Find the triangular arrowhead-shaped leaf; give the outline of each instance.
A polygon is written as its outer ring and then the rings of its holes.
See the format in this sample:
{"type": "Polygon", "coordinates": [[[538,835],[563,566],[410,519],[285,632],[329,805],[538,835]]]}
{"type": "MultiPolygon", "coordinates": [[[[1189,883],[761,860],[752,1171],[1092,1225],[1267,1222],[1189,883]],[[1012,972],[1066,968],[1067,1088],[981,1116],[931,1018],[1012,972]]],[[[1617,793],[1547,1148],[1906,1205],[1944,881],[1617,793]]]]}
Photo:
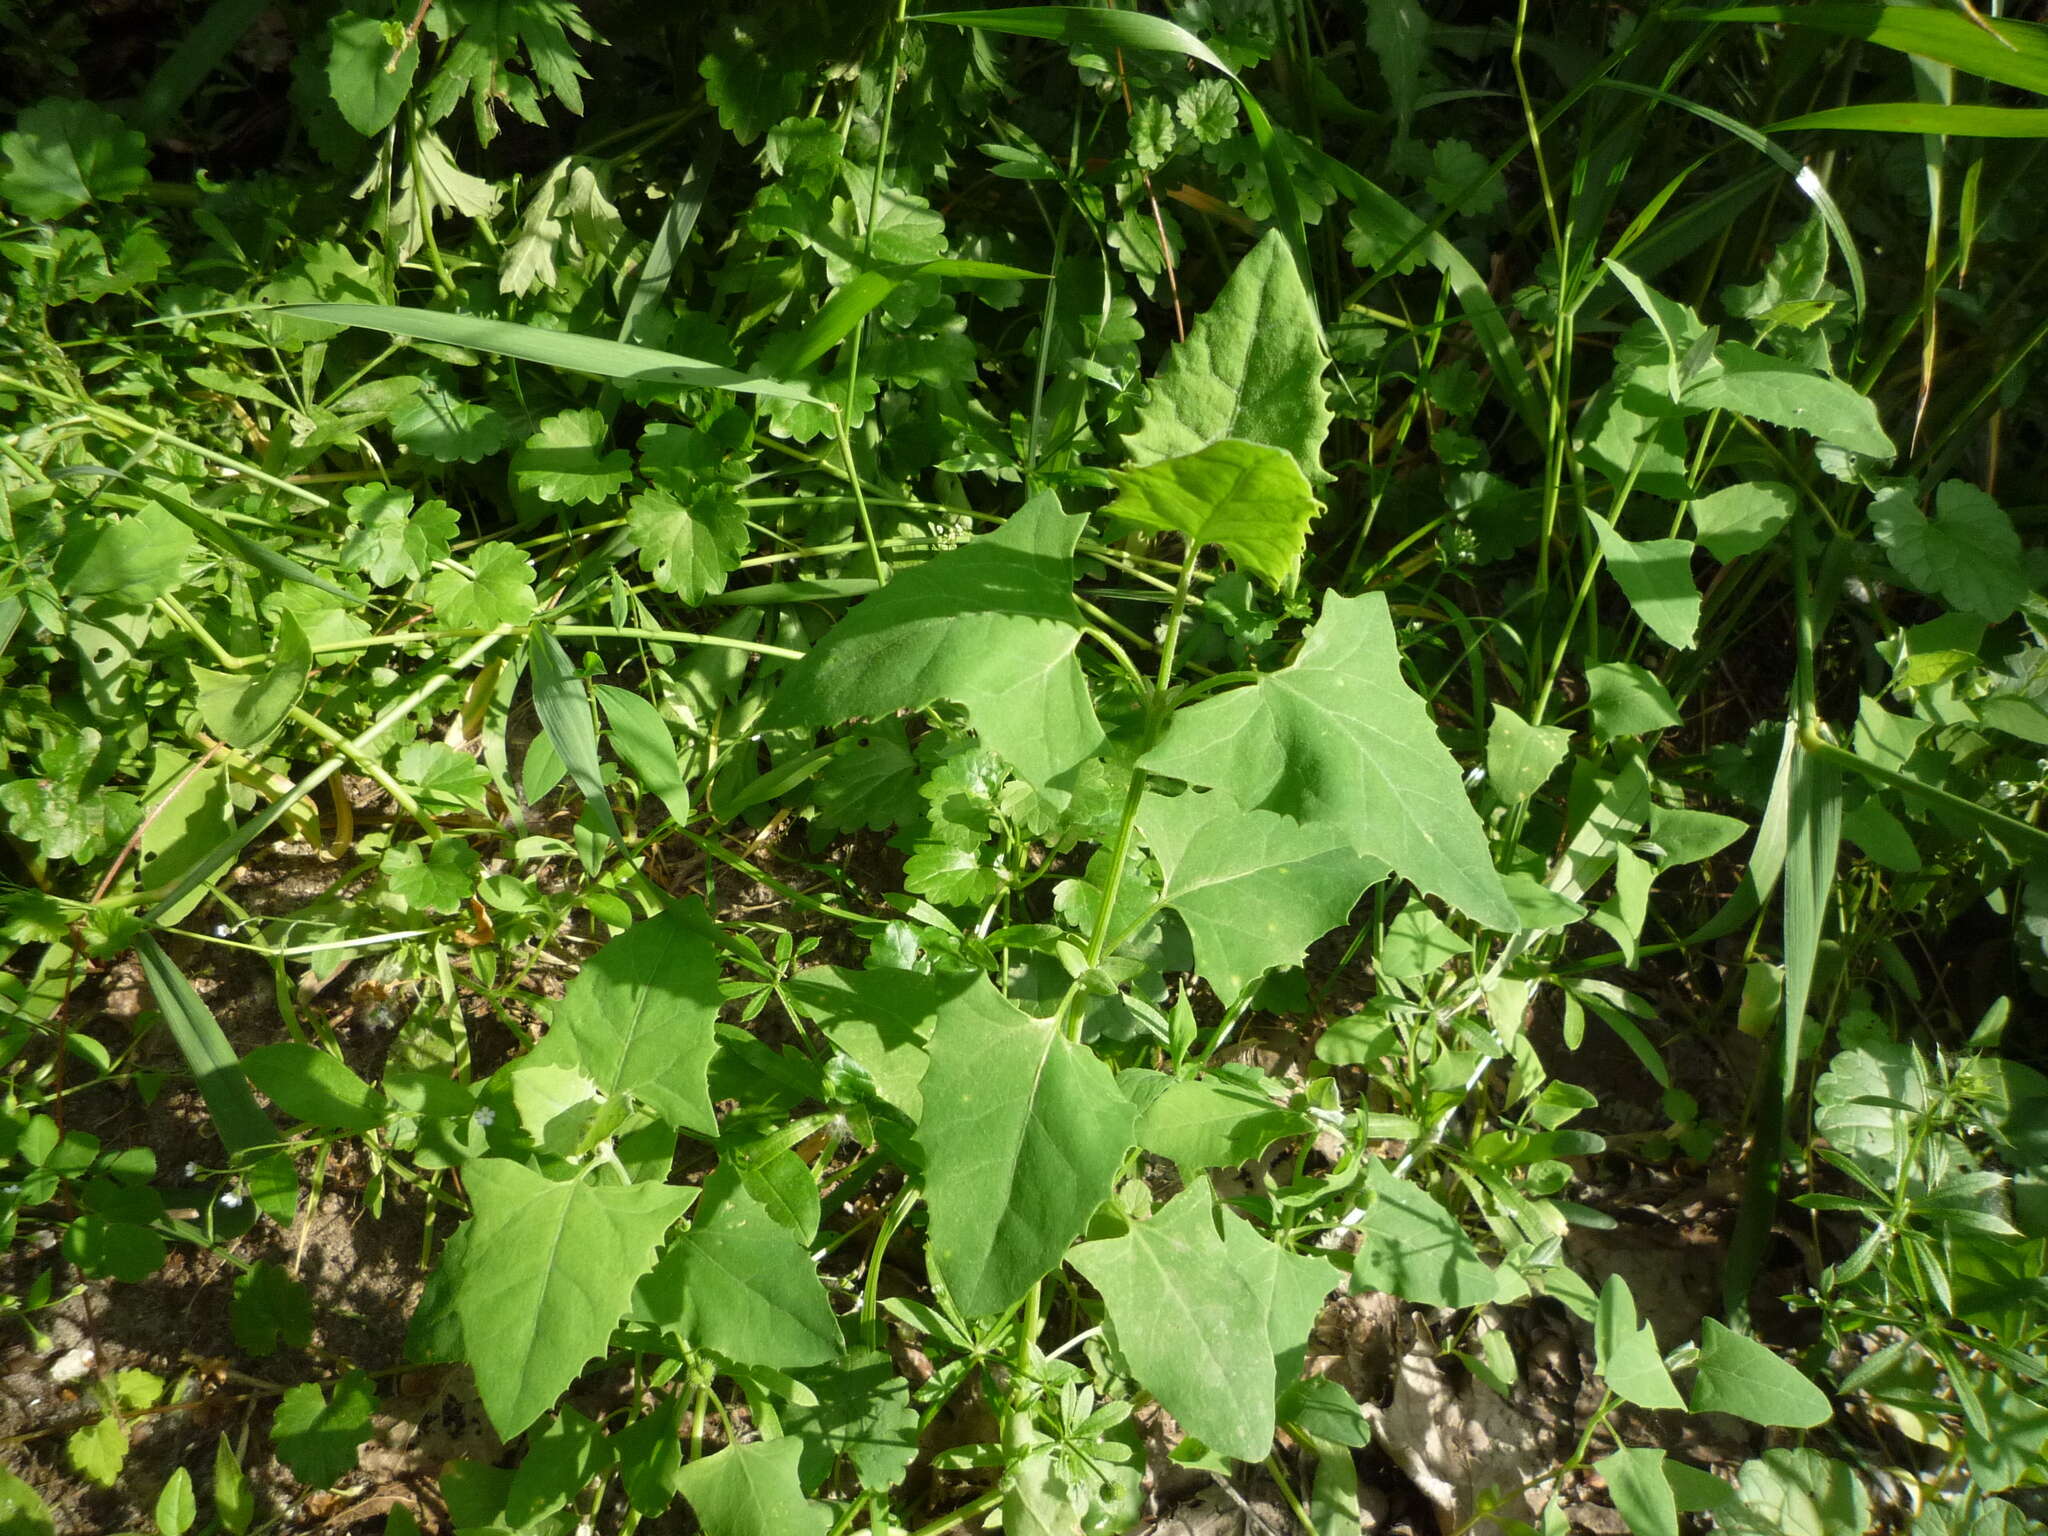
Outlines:
{"type": "Polygon", "coordinates": [[[856,970],[819,966],[800,972],[786,981],[784,991],[797,1008],[816,1021],[833,1044],[869,1073],[877,1096],[915,1122],[923,1116],[921,1085],[929,1063],[927,1048],[936,1019],[944,1009],[983,1014],[995,1023],[1007,1023],[1014,1011],[983,974],[922,973],[895,969],[856,970]]]}
{"type": "Polygon", "coordinates": [[[1124,1237],[1081,1245],[1068,1260],[1102,1295],[1120,1347],[1136,1376],[1189,1433],[1214,1449],[1241,1460],[1260,1460],[1271,1451],[1279,1377],[1296,1373],[1311,1325],[1338,1276],[1326,1260],[1285,1252],[1227,1210],[1220,1212],[1205,1180],[1181,1194],[1124,1237]]]}
{"type": "Polygon", "coordinates": [[[1244,258],[1211,307],[1169,354],[1140,413],[1140,428],[1125,441],[1131,462],[1143,465],[1192,453],[1222,439],[1233,438],[1287,450],[1311,483],[1331,478],[1320,468],[1320,453],[1331,422],[1322,377],[1326,362],[1315,310],[1285,239],[1276,231],[1268,233],[1244,258]]]}
{"type": "Polygon", "coordinates": [[[695,1191],[659,1185],[602,1186],[580,1179],[557,1183],[515,1161],[487,1158],[467,1163],[463,1173],[474,1207],[465,1259],[458,1274],[455,1308],[482,1402],[500,1436],[509,1440],[549,1409],[592,1359],[601,1354],[664,1233],[689,1205],[695,1191]]]}
{"type": "Polygon", "coordinates": [[[1885,460],[1893,459],[1898,451],[1881,426],[1877,410],[1869,398],[1842,381],[1733,342],[1724,342],[1716,349],[1713,362],[1683,392],[1682,403],[1688,411],[1719,409],[1809,434],[1858,453],[1885,460]]]}
{"type": "Polygon", "coordinates": [[[1648,1409],[1681,1409],[1685,1406],[1665,1366],[1651,1326],[1640,1321],[1629,1285],[1617,1274],[1610,1274],[1603,1286],[1595,1319],[1595,1338],[1598,1369],[1612,1391],[1628,1401],[1648,1409]]]}
{"type": "Polygon", "coordinates": [[[1676,649],[1690,649],[1695,643],[1703,601],[1691,575],[1691,560],[1695,547],[1690,541],[1675,539],[1632,541],[1621,535],[1607,519],[1589,510],[1585,514],[1594,527],[1602,553],[1614,577],[1643,623],[1666,644],[1676,649]]]}
{"type": "Polygon", "coordinates": [[[1374,1198],[1366,1217],[1352,1276],[1360,1287],[1388,1292],[1405,1300],[1426,1305],[1461,1308],[1487,1304],[1499,1299],[1497,1279],[1458,1220],[1424,1189],[1375,1162],[1368,1168],[1368,1183],[1374,1198]]]}
{"type": "Polygon", "coordinates": [[[580,1069],[607,1095],[631,1094],[675,1127],[711,1136],[718,1130],[706,1086],[714,1045],[713,1024],[720,1005],[719,961],[712,941],[685,904],[634,925],[591,956],[567,989],[547,1034],[526,1060],[532,1065],[580,1069]]]}
{"type": "Polygon", "coordinates": [[[1692,1412],[1725,1412],[1768,1426],[1810,1428],[1826,1422],[1834,1413],[1826,1393],[1803,1373],[1759,1341],[1734,1332],[1709,1317],[1703,1322],[1698,1369],[1692,1389],[1692,1412]]]}
{"type": "Polygon", "coordinates": [[[1345,921],[1363,890],[1387,874],[1386,864],[1354,853],[1341,833],[1323,825],[1305,825],[1269,811],[1240,809],[1227,795],[1192,793],[1173,798],[1147,794],[1141,804],[1137,826],[1164,873],[1163,903],[1177,911],[1190,932],[1199,973],[1228,1005],[1269,970],[1298,963],[1312,943],[1345,921]]]}
{"type": "Polygon", "coordinates": [[[1383,862],[1424,892],[1437,894],[1486,926],[1513,931],[1520,923],[1493,866],[1485,833],[1467,797],[1457,764],[1443,746],[1422,700],[1403,681],[1388,605],[1382,593],[1330,598],[1293,664],[1244,687],[1175,711],[1163,741],[1143,762],[1155,772],[1225,791],[1246,809],[1263,809],[1336,832],[1360,855],[1383,862]]]}
{"type": "Polygon", "coordinates": [[[837,1357],[841,1348],[839,1329],[824,1288],[803,1244],[746,1189],[737,1174],[723,1167],[706,1186],[706,1207],[686,1232],[679,1233],[638,1288],[634,1315],[675,1330],[692,1344],[741,1364],[786,1369],[823,1364],[837,1357]]]}
{"type": "Polygon", "coordinates": [[[1066,1039],[1055,1025],[1006,1007],[1007,1019],[987,1008],[950,1002],[941,1008],[933,1033],[917,1141],[924,1155],[931,1260],[957,1305],[970,1317],[1000,1311],[1056,1266],[1093,1211],[1111,1194],[1114,1178],[1133,1139],[1136,1112],[1096,1054],[1066,1039]]]}
{"type": "Polygon", "coordinates": [[[1144,527],[1182,532],[1192,548],[1215,544],[1234,562],[1277,589],[1290,583],[1302,558],[1307,528],[1317,509],[1310,487],[1296,462],[1282,449],[1236,439],[1223,439],[1196,452],[1112,475],[1121,495],[1107,510],[1113,515],[1144,527]]]}
{"type": "Polygon", "coordinates": [[[943,698],[963,705],[975,730],[1021,777],[1042,791],[1071,772],[1102,745],[1104,739],[1075,651],[1082,622],[1073,597],[1072,553],[1086,519],[1061,513],[1055,495],[1035,495],[999,529],[903,573],[851,609],[792,671],[765,719],[768,727],[816,727],[927,706],[943,698]]]}
{"type": "Polygon", "coordinates": [[[695,1513],[705,1536],[823,1536],[833,1524],[829,1507],[804,1498],[798,1470],[803,1444],[792,1436],[769,1441],[756,1441],[732,1446],[684,1466],[676,1478],[677,1488],[695,1513]]]}

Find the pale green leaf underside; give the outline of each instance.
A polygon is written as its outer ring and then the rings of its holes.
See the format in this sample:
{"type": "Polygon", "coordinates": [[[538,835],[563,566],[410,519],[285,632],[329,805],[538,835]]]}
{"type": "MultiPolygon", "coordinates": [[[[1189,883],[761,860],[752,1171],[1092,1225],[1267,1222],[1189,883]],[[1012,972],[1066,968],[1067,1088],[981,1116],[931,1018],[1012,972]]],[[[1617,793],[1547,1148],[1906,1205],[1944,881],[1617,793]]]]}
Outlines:
{"type": "Polygon", "coordinates": [[[1286,450],[1312,483],[1331,478],[1320,468],[1320,453],[1331,422],[1322,377],[1326,364],[1314,307],[1283,235],[1272,230],[1244,258],[1213,304],[1169,354],[1140,413],[1140,427],[1125,442],[1132,463],[1142,465],[1190,454],[1222,439],[1233,438],[1286,450]]]}
{"type": "Polygon", "coordinates": [[[557,1183],[519,1163],[487,1157],[468,1164],[463,1172],[475,1214],[465,1228],[470,1258],[458,1271],[455,1308],[481,1400],[499,1435],[509,1440],[546,1412],[593,1358],[601,1354],[666,1229],[686,1210],[694,1191],[659,1185],[599,1186],[581,1180],[557,1183]]]}
{"type": "Polygon", "coordinates": [[[1653,1409],[1673,1409],[1685,1406],[1667,1371],[1650,1325],[1640,1322],[1631,1291],[1619,1275],[1609,1275],[1602,1289],[1594,1325],[1598,1369],[1613,1392],[1638,1406],[1653,1409]]]}
{"type": "Polygon", "coordinates": [[[1137,826],[1165,874],[1161,901],[1179,914],[1194,944],[1198,972],[1228,1005],[1269,970],[1299,963],[1309,946],[1344,921],[1364,890],[1387,874],[1385,863],[1354,853],[1341,832],[1323,824],[1306,825],[1270,811],[1240,809],[1228,795],[1192,793],[1173,798],[1147,794],[1141,805],[1137,826]]]}
{"type": "Polygon", "coordinates": [[[1176,711],[1161,744],[1144,761],[1155,772],[1225,791],[1246,808],[1271,811],[1344,837],[1357,854],[1385,863],[1397,874],[1494,929],[1513,930],[1519,923],[1491,861],[1487,838],[1465,792],[1457,764],[1441,744],[1425,705],[1402,678],[1390,614],[1382,593],[1329,598],[1293,664],[1254,683],[1176,711]]]}
{"type": "Polygon", "coordinates": [[[1310,487],[1296,462],[1283,450],[1237,439],[1224,439],[1193,453],[1111,476],[1121,493],[1108,510],[1113,515],[1144,527],[1181,532],[1193,547],[1216,545],[1232,560],[1276,589],[1291,582],[1303,553],[1307,528],[1317,509],[1310,487]]]}
{"type": "Polygon", "coordinates": [[[1097,1206],[1107,1198],[1132,1136],[1137,1111],[1118,1090],[1109,1070],[1092,1051],[1066,1039],[1051,1023],[955,1000],[942,1005],[934,1027],[917,1139],[927,1171],[928,1243],[933,1266],[963,1313],[980,1316],[1006,1308],[1055,1266],[1097,1206]]]}
{"type": "Polygon", "coordinates": [[[1683,392],[1682,403],[1690,411],[1722,409],[1785,428],[1802,431],[1855,452],[1889,461],[1897,450],[1882,428],[1874,403],[1846,383],[1730,341],[1724,342],[1715,350],[1715,360],[1683,392]]]}
{"type": "Polygon", "coordinates": [[[980,738],[1028,782],[1042,790],[1070,773],[1101,746],[1104,738],[1075,652],[1081,622],[1073,597],[1072,553],[1085,519],[1064,515],[1049,492],[1034,497],[998,530],[897,575],[887,586],[857,604],[793,670],[766,718],[769,726],[815,727],[923,708],[942,698],[962,704],[980,738]]]}
{"type": "Polygon", "coordinates": [[[1322,1303],[1338,1277],[1326,1260],[1284,1252],[1226,1209],[1220,1214],[1206,1182],[1198,1182],[1124,1237],[1081,1245],[1069,1261],[1102,1295],[1120,1347],[1137,1378],[1188,1432],[1212,1448],[1241,1460],[1261,1460],[1271,1449],[1280,1361],[1295,1364],[1322,1303]]]}

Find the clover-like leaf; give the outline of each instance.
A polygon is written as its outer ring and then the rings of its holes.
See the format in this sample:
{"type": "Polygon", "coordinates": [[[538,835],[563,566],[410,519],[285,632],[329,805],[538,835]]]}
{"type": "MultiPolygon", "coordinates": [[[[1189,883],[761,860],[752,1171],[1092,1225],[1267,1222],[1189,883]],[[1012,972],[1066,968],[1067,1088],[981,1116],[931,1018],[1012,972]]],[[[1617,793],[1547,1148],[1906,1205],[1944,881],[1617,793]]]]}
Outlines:
{"type": "Polygon", "coordinates": [[[601,412],[586,407],[562,412],[544,419],[511,458],[514,485],[544,501],[569,505],[600,502],[618,493],[631,476],[632,456],[624,449],[604,449],[607,424],[601,412]]]}
{"type": "Polygon", "coordinates": [[[49,98],[20,113],[13,130],[0,136],[0,149],[9,164],[0,177],[0,194],[28,219],[56,220],[89,202],[118,200],[142,188],[147,180],[148,140],[107,109],[83,99],[49,98]]]}
{"type": "Polygon", "coordinates": [[[2007,514],[1992,497],[1966,482],[1950,480],[1938,487],[1934,518],[1923,516],[1910,487],[1893,487],[1876,496],[1869,511],[1876,535],[1905,581],[1987,621],[2000,622],[2028,596],[2020,541],[2007,514]]]}
{"type": "Polygon", "coordinates": [[[717,484],[703,486],[685,499],[659,486],[632,497],[627,529],[638,550],[639,564],[653,579],[656,586],[693,604],[725,590],[727,578],[747,550],[745,512],[729,489],[717,484]]]}
{"type": "Polygon", "coordinates": [[[453,570],[439,570],[427,584],[424,597],[442,622],[454,629],[486,629],[525,623],[536,611],[537,601],[532,584],[535,572],[529,559],[514,545],[494,541],[479,545],[469,557],[469,573],[453,570]]]}
{"type": "Polygon", "coordinates": [[[439,561],[447,558],[459,528],[456,512],[444,502],[433,499],[415,508],[411,492],[380,483],[349,488],[344,494],[353,530],[340,551],[340,558],[363,572],[375,585],[387,587],[425,575],[439,561]]]}

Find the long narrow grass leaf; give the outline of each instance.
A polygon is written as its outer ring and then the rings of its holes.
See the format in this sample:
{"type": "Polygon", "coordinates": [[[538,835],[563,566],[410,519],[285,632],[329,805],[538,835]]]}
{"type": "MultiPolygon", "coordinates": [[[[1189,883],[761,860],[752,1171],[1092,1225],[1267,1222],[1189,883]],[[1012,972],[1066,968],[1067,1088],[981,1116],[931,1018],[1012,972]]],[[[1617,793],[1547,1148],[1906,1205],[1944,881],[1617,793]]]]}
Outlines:
{"type": "Polygon", "coordinates": [[[392,336],[474,349],[606,378],[645,383],[675,384],[823,404],[807,387],[754,373],[737,371],[659,349],[585,335],[555,331],[517,323],[402,306],[316,303],[270,306],[268,312],[372,330],[392,336]]]}
{"type": "Polygon", "coordinates": [[[1642,95],[1693,114],[1763,153],[1795,180],[1797,187],[1813,204],[1840,251],[1849,274],[1857,311],[1860,315],[1868,304],[1862,260],[1848,225],[1837,204],[1815,172],[1760,131],[1725,114],[1681,96],[1638,83],[1610,79],[1603,82],[1607,87],[1642,95]]]}
{"type": "Polygon", "coordinates": [[[1983,79],[2048,94],[2048,26],[1989,18],[1974,18],[1952,10],[1889,4],[1822,3],[1731,6],[1672,13],[1673,18],[1718,22],[1773,23],[1802,26],[1942,62],[1983,79]]]}
{"type": "Polygon", "coordinates": [[[134,945],[143,972],[174,1041],[183,1056],[224,1145],[233,1154],[278,1142],[279,1132],[257,1104],[235,1052],[213,1014],[152,935],[144,933],[134,945]]]}
{"type": "Polygon", "coordinates": [[[567,770],[603,827],[615,840],[623,835],[604,790],[591,699],[560,643],[545,630],[536,628],[529,636],[527,649],[535,709],[567,770]]]}
{"type": "Polygon", "coordinates": [[[2048,108],[2023,108],[1899,101],[1853,105],[1819,111],[1771,124],[1768,131],[1831,130],[1938,135],[1957,137],[2029,139],[2048,137],[2048,108]]]}

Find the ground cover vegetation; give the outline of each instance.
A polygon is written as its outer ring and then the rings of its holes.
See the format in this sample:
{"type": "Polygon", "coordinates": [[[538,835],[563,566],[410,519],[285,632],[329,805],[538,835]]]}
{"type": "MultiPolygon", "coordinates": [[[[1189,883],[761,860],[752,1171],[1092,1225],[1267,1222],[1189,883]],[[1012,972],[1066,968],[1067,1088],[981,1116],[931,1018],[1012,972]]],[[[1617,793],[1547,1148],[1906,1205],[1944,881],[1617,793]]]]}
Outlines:
{"type": "Polygon", "coordinates": [[[2047,29],[1951,5],[1185,1],[1138,9],[500,0],[140,6],[0,5],[11,126],[0,139],[0,1061],[1,1530],[469,1532],[1428,1531],[2038,1533],[2048,1469],[2048,1089],[2039,1026],[2048,979],[2048,569],[2039,544],[2047,29]]]}

